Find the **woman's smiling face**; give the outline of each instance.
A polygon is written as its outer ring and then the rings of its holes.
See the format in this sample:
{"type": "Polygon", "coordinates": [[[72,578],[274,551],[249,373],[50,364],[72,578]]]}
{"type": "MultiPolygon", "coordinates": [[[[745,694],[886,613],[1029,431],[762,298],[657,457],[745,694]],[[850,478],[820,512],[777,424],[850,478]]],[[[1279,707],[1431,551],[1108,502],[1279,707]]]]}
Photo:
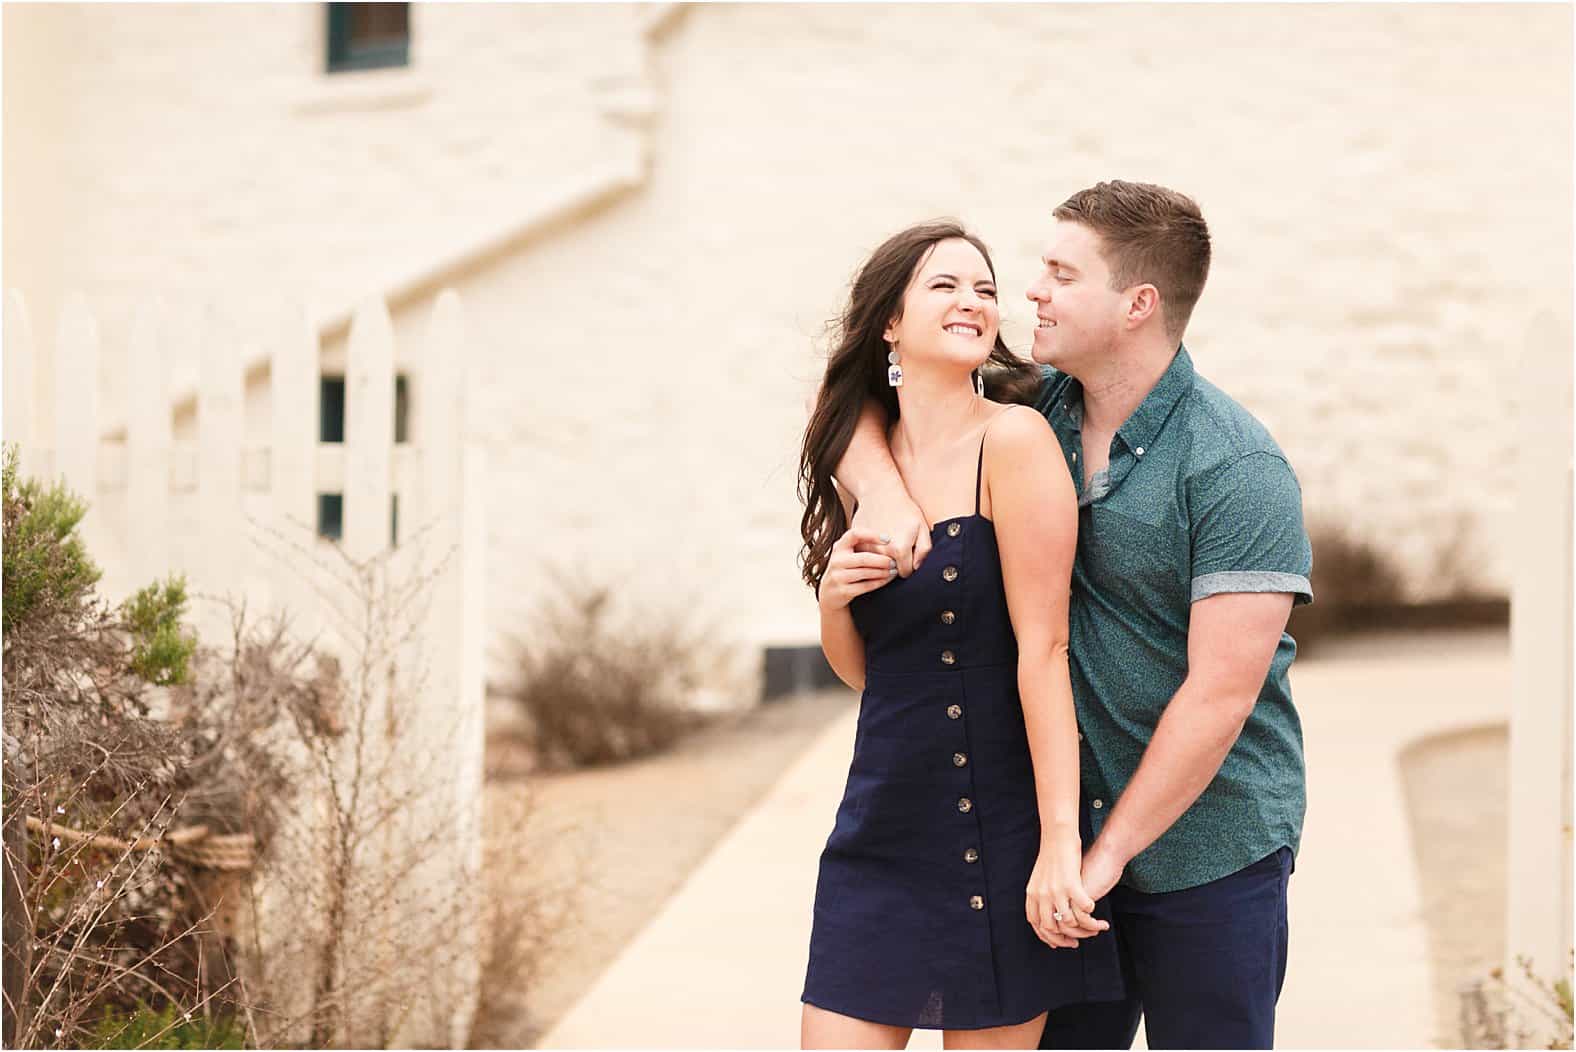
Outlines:
{"type": "Polygon", "coordinates": [[[984,257],[972,244],[959,238],[940,241],[920,260],[904,296],[900,316],[889,324],[884,334],[889,343],[895,343],[905,367],[927,360],[949,361],[968,371],[987,360],[998,336],[999,307],[995,280],[984,257]]]}

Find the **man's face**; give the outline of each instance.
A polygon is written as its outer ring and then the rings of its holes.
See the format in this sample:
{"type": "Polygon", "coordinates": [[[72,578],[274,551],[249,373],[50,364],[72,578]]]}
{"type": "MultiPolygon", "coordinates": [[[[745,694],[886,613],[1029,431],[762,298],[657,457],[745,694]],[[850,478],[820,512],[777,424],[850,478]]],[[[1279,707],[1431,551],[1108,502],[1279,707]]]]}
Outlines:
{"type": "Polygon", "coordinates": [[[1047,364],[1076,377],[1086,372],[1112,349],[1120,333],[1128,298],[1121,292],[1110,289],[1110,270],[1103,258],[1099,236],[1090,228],[1079,223],[1057,219],[1054,223],[1042,260],[1043,270],[1026,294],[1035,303],[1038,320],[1031,351],[1034,361],[1047,364]]]}

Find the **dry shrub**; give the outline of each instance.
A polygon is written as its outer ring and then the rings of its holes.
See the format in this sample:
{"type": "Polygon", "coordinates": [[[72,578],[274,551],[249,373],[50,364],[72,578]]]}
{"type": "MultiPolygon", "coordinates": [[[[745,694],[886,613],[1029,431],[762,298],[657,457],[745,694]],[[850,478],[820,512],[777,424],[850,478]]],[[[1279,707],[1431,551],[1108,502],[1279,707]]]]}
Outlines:
{"type": "Polygon", "coordinates": [[[554,574],[554,591],[538,607],[529,641],[517,636],[511,640],[519,677],[502,691],[519,705],[538,764],[546,769],[616,763],[666,749],[686,733],[710,721],[691,707],[692,694],[704,685],[722,657],[708,641],[715,635],[698,623],[694,607],[657,610],[633,610],[620,617],[614,613],[611,586],[576,581],[554,574]]]}
{"type": "Polygon", "coordinates": [[[286,617],[252,618],[243,603],[226,598],[232,635],[219,646],[200,645],[180,623],[188,600],[182,579],[152,586],[114,610],[92,591],[99,576],[75,532],[86,506],[64,489],[20,480],[9,448],[5,459],[4,834],[5,1044],[10,1047],[67,1047],[122,1042],[154,1047],[234,1039],[239,1026],[251,1047],[450,1045],[466,1036],[478,968],[480,844],[473,820],[482,802],[448,772],[442,720],[481,717],[427,691],[418,638],[432,572],[421,570],[416,544],[358,563],[306,533],[302,551],[337,553],[340,635],[351,642],[332,653],[294,638],[286,617]],[[237,870],[213,870],[218,834],[252,848],[237,870]]]}
{"type": "Polygon", "coordinates": [[[1571,967],[1565,977],[1550,981],[1537,976],[1527,958],[1517,957],[1518,976],[1511,980],[1498,968],[1493,969],[1489,976],[1466,984],[1460,992],[1459,1002],[1460,1020],[1459,1047],[1478,1049],[1530,1048],[1571,1049],[1573,1045],[1573,1006],[1571,967]]]}
{"type": "Polygon", "coordinates": [[[268,829],[270,808],[288,803],[288,785],[256,736],[259,715],[281,697],[204,691],[200,686],[205,654],[181,622],[187,606],[185,583],[178,577],[145,588],[115,609],[94,591],[100,576],[76,530],[87,506],[60,482],[47,487],[19,477],[14,446],[4,456],[5,591],[4,684],[4,873],[5,1025],[7,1044],[17,1047],[71,1046],[112,1037],[116,1017],[154,1044],[198,1018],[222,1021],[243,1010],[228,943],[214,925],[214,872],[203,863],[211,834],[268,829]],[[172,715],[170,701],[176,695],[205,700],[172,715]]]}
{"type": "Polygon", "coordinates": [[[295,710],[280,743],[305,802],[276,831],[277,848],[248,891],[248,935],[242,961],[256,1000],[254,1038],[263,1047],[451,1047],[464,1039],[472,1018],[482,946],[480,790],[451,765],[470,756],[462,737],[474,731],[479,783],[481,716],[459,705],[458,684],[431,682],[424,642],[432,591],[457,553],[452,547],[429,560],[426,546],[432,523],[401,539],[400,546],[359,560],[337,544],[319,544],[310,526],[299,524],[297,533],[259,523],[262,538],[320,590],[332,637],[318,670],[330,686],[316,708],[295,710]]]}
{"type": "Polygon", "coordinates": [[[1327,639],[1382,629],[1422,629],[1506,624],[1509,604],[1504,598],[1486,593],[1478,582],[1476,566],[1471,556],[1471,529],[1468,519],[1458,518],[1449,541],[1439,550],[1429,576],[1443,587],[1443,597],[1419,603],[1409,597],[1404,571],[1394,557],[1345,526],[1325,521],[1314,523],[1309,530],[1313,559],[1311,581],[1315,602],[1294,608],[1288,626],[1303,655],[1327,639]]]}
{"type": "Polygon", "coordinates": [[[471,1048],[533,1048],[541,1028],[527,1008],[529,995],[547,965],[554,942],[581,922],[583,901],[579,891],[592,876],[585,828],[540,829],[543,820],[535,793],[521,782],[490,789],[486,817],[487,834],[484,861],[486,900],[484,909],[486,934],[479,1002],[468,1043],[471,1048]],[[555,857],[568,855],[568,864],[550,871],[533,845],[552,842],[555,857]]]}

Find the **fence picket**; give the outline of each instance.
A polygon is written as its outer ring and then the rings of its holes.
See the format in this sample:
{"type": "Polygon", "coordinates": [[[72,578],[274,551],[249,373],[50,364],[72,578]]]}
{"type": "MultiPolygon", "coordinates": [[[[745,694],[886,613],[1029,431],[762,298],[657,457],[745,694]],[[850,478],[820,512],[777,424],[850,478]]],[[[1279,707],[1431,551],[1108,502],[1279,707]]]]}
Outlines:
{"type": "Polygon", "coordinates": [[[127,409],[125,517],[127,544],[123,588],[137,587],[170,573],[170,518],[171,458],[173,437],[164,338],[169,331],[162,303],[155,300],[140,304],[135,314],[130,345],[127,409]]]}
{"type": "MultiPolygon", "coordinates": [[[[255,617],[262,608],[289,607],[296,632],[347,658],[363,611],[347,605],[344,587],[318,565],[344,573],[317,533],[318,493],[343,493],[341,545],[352,561],[375,564],[379,575],[437,568],[416,635],[404,634],[398,650],[372,656],[371,667],[341,664],[350,688],[370,695],[373,752],[398,753],[369,758],[385,792],[409,795],[425,772],[441,772],[446,781],[380,832],[383,878],[398,886],[413,920],[443,900],[444,890],[480,881],[483,715],[482,458],[466,434],[464,335],[460,299],[448,289],[435,302],[420,356],[410,356],[413,441],[395,447],[395,345],[392,319],[384,302],[370,298],[356,310],[347,347],[343,444],[320,442],[321,350],[317,320],[299,303],[277,309],[262,330],[240,328],[241,315],[205,301],[192,312],[149,299],[135,309],[129,345],[124,485],[115,467],[123,449],[103,442],[98,386],[100,351],[97,320],[80,293],[65,299],[52,359],[39,351],[22,293],[7,292],[5,323],[5,437],[20,443],[24,471],[50,464],[90,505],[83,536],[109,582],[135,586],[183,569],[194,597],[245,593],[255,617]],[[246,448],[247,392],[242,352],[253,338],[266,345],[269,417],[259,450],[246,448]],[[198,364],[196,419],[176,415],[170,397],[172,368],[195,357],[198,364]],[[464,845],[419,862],[419,873],[401,870],[406,835],[430,834],[440,821],[444,842],[464,845]],[[389,691],[420,686],[413,722],[390,737],[389,691]],[[54,377],[52,434],[40,436],[34,384],[42,372],[54,377]],[[391,496],[400,493],[399,539],[419,534],[427,560],[406,543],[391,548],[391,496]],[[262,508],[257,524],[275,531],[246,529],[246,511],[262,508]]],[[[401,1040],[420,1047],[456,1047],[467,1035],[481,974],[481,914],[472,912],[444,934],[466,949],[462,965],[441,977],[447,1000],[438,1016],[412,1015],[403,1025],[401,1040]]],[[[224,605],[196,600],[188,619],[209,643],[230,638],[224,605]]],[[[310,903],[283,900],[263,909],[257,917],[278,927],[299,921],[310,903]]],[[[327,796],[297,808],[294,820],[309,833],[327,823],[327,796]]],[[[373,1033],[385,1020],[349,1020],[350,1034],[373,1033]]],[[[371,586],[384,596],[391,579],[379,576],[371,586]]],[[[292,995],[310,996],[310,974],[292,995]]],[[[364,949],[381,957],[387,945],[364,949]]]]}
{"type": "Polygon", "coordinates": [[[38,463],[39,451],[35,442],[36,361],[37,351],[26,303],[18,292],[12,290],[6,293],[3,336],[3,368],[4,402],[3,439],[18,446],[18,469],[23,476],[44,474],[48,467],[38,463]]]}

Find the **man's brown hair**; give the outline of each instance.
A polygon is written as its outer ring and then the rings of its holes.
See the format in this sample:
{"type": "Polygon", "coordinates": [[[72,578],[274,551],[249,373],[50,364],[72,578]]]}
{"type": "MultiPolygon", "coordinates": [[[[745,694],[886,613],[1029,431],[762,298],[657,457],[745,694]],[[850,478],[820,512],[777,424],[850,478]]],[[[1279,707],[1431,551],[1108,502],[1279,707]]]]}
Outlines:
{"type": "Polygon", "coordinates": [[[1114,290],[1142,283],[1152,284],[1159,290],[1165,330],[1169,337],[1180,339],[1208,276],[1211,253],[1210,235],[1198,205],[1185,194],[1154,184],[1110,180],[1075,193],[1053,211],[1056,218],[1083,224],[1101,236],[1114,290]]]}

